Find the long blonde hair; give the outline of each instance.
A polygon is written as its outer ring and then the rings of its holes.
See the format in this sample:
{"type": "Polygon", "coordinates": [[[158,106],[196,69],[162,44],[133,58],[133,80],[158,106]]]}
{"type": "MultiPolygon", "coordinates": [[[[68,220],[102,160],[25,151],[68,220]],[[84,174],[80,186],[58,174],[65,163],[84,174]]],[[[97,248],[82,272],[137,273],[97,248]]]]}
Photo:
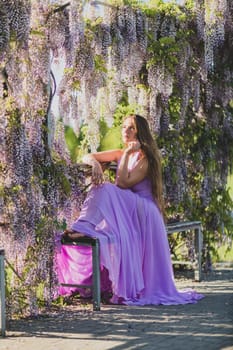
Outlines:
{"type": "Polygon", "coordinates": [[[156,142],[151,133],[148,122],[145,118],[141,116],[136,114],[137,115],[131,115],[127,117],[133,117],[134,119],[137,132],[137,138],[141,145],[141,148],[146,157],[148,161],[148,175],[147,175],[151,182],[151,187],[153,196],[162,214],[164,215],[164,207],[163,190],[162,173],[160,153],[156,142]]]}

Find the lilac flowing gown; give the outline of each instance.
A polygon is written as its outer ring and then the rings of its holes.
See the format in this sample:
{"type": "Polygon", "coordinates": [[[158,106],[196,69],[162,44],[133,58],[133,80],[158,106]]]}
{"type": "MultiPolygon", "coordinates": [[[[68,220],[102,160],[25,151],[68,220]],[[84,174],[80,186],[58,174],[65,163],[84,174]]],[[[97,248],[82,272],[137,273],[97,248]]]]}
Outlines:
{"type": "MultiPolygon", "coordinates": [[[[101,291],[111,290],[113,295],[110,302],[131,305],[162,304],[166,305],[195,303],[204,296],[191,290],[178,291],[175,285],[169,247],[165,225],[161,214],[152,197],[149,180],[145,179],[130,189],[122,189],[111,183],[105,183],[99,186],[93,186],[89,192],[77,221],[73,223],[72,229],[92,237],[97,237],[100,242],[100,256],[102,273],[101,280],[101,291]]],[[[91,279],[92,271],[91,247],[83,247],[61,246],[56,255],[57,271],[59,282],[72,283],[86,283],[91,279]]],[[[67,295],[73,292],[75,288],[59,287],[59,295],[67,295]]]]}

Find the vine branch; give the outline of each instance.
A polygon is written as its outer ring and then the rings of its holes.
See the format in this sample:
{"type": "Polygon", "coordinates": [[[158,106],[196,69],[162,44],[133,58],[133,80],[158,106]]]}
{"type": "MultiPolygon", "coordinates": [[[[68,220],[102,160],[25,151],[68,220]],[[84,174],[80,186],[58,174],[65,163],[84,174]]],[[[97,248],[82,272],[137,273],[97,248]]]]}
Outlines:
{"type": "Polygon", "coordinates": [[[54,9],[50,12],[48,14],[46,18],[45,23],[47,23],[50,17],[51,16],[56,13],[59,12],[63,11],[66,7],[70,6],[70,2],[66,3],[54,9]]]}

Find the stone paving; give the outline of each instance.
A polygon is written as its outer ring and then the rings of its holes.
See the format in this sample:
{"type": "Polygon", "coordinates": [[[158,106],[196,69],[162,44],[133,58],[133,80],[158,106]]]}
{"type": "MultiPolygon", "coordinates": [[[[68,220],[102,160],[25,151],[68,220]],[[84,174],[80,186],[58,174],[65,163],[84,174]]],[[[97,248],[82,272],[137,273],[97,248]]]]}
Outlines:
{"type": "Polygon", "coordinates": [[[77,301],[61,310],[52,312],[46,315],[42,315],[36,319],[27,319],[15,320],[8,322],[6,336],[5,338],[0,338],[0,350],[81,350],[122,350],[126,349],[163,350],[167,349],[178,350],[228,350],[233,349],[233,268],[214,269],[210,274],[203,276],[202,282],[196,282],[189,276],[176,275],[176,284],[179,289],[192,288],[205,295],[204,299],[193,305],[132,307],[122,306],[102,305],[101,312],[93,312],[90,303],[84,304],[77,301]]]}

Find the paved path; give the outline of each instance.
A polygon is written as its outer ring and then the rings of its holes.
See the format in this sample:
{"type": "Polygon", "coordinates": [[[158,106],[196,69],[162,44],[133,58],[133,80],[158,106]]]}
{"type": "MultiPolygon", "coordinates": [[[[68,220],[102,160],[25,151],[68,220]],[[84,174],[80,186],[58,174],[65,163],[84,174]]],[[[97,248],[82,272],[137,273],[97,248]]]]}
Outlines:
{"type": "Polygon", "coordinates": [[[176,284],[179,289],[190,287],[204,294],[205,298],[194,305],[130,307],[124,306],[102,306],[101,312],[92,312],[91,305],[82,305],[78,304],[65,307],[64,309],[36,319],[30,319],[16,320],[9,322],[6,338],[0,338],[0,350],[102,350],[122,350],[126,349],[163,350],[217,350],[221,349],[228,350],[233,349],[233,268],[217,269],[204,278],[202,282],[193,282],[191,278],[176,276],[176,284]]]}

